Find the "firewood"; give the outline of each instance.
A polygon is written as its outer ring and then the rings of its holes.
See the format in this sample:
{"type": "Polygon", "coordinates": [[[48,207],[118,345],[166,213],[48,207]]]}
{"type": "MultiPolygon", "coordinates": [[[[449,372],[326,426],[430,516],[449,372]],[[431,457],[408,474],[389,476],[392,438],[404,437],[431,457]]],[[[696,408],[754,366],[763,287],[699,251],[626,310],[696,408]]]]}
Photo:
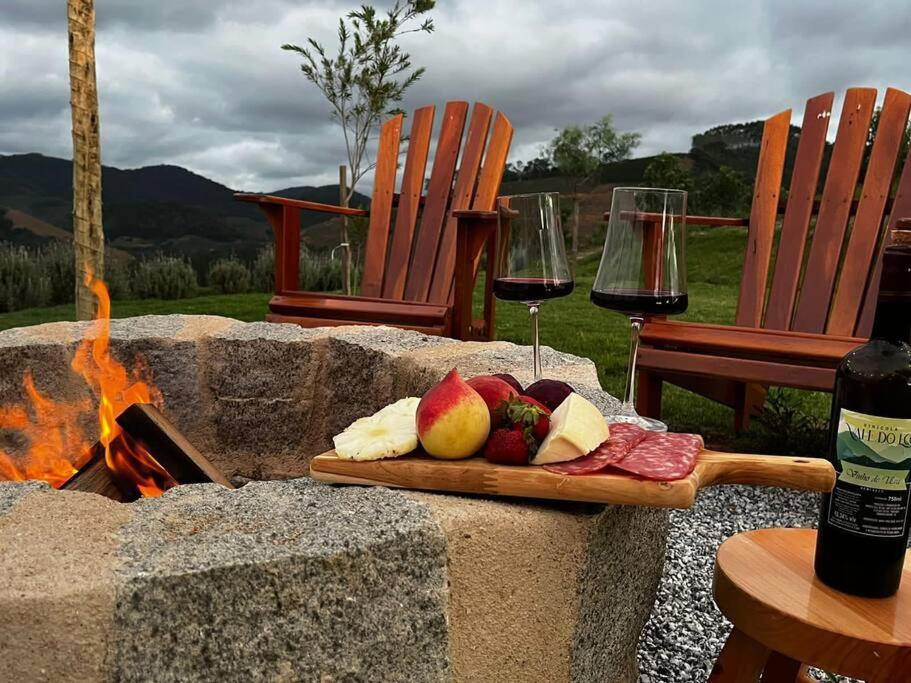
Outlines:
{"type": "Polygon", "coordinates": [[[99,441],[91,449],[89,458],[83,466],[59,488],[65,490],[78,491],[98,494],[120,502],[131,502],[141,497],[139,492],[134,486],[131,492],[118,485],[107,466],[105,458],[105,449],[99,441]]]}
{"type": "MultiPolygon", "coordinates": [[[[178,484],[214,482],[230,489],[236,488],[231,481],[213,466],[177,429],[154,405],[137,403],[130,406],[115,418],[122,431],[111,444],[112,448],[118,449],[118,440],[126,442],[125,451],[134,453],[136,444],[141,445],[170,476],[178,484]]],[[[96,493],[121,502],[131,502],[140,498],[142,494],[136,483],[114,473],[107,466],[104,447],[99,441],[91,449],[85,465],[59,488],[64,489],[96,493]]]]}
{"type": "Polygon", "coordinates": [[[213,466],[154,405],[137,403],[131,405],[116,418],[118,425],[132,438],[143,445],[161,466],[180,484],[215,482],[229,489],[235,488],[228,478],[213,466]]]}

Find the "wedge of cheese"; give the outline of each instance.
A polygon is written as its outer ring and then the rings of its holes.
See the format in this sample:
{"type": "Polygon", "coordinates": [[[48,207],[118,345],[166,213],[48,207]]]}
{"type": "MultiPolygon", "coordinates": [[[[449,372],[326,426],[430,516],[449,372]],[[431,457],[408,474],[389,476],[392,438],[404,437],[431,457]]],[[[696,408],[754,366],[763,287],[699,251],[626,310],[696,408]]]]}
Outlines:
{"type": "Polygon", "coordinates": [[[596,406],[579,394],[570,393],[551,415],[550,430],[530,463],[537,465],[569,461],[587,454],[599,446],[609,438],[609,431],[607,422],[596,406]]]}

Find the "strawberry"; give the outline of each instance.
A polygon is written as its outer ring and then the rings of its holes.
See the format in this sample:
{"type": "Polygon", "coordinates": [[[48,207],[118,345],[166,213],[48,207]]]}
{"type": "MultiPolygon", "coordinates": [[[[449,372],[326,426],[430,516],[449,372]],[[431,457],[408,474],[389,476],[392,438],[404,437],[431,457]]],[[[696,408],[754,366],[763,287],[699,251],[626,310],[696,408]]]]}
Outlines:
{"type": "Polygon", "coordinates": [[[518,396],[501,402],[496,411],[496,415],[502,425],[508,428],[522,433],[524,437],[532,455],[536,452],[539,444],[546,437],[550,427],[550,410],[534,399],[526,396],[518,396]]]}
{"type": "Polygon", "coordinates": [[[494,431],[486,443],[483,454],[488,461],[499,464],[516,465],[527,465],[531,455],[524,433],[506,428],[501,428],[494,431]]]}

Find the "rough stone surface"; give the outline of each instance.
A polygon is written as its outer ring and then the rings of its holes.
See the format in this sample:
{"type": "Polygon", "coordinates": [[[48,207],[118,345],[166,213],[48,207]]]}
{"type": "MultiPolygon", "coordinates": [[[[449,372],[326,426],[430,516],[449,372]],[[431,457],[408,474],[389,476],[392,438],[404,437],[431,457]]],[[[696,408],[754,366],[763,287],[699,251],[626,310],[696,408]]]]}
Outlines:
{"type": "Polygon", "coordinates": [[[116,592],[113,572],[118,563],[116,530],[131,516],[131,508],[95,495],[53,491],[26,484],[0,487],[0,497],[9,500],[11,487],[18,501],[0,520],[0,623],[3,681],[102,681],[106,674],[107,643],[111,633],[116,592]]]}
{"type": "Polygon", "coordinates": [[[526,679],[532,671],[537,681],[569,681],[572,638],[577,616],[577,589],[585,559],[590,516],[549,506],[425,494],[409,494],[430,508],[447,536],[450,593],[450,637],[453,672],[455,681],[516,681],[526,679]]]}
{"type": "Polygon", "coordinates": [[[444,538],[428,513],[405,497],[385,490],[328,487],[304,480],[252,484],[232,493],[210,487],[186,487],[179,494],[139,503],[133,520],[122,529],[120,580],[124,581],[116,608],[113,652],[114,678],[121,681],[302,680],[347,680],[432,681],[448,679],[444,538]]]}
{"type": "Polygon", "coordinates": [[[307,450],[312,409],[319,390],[313,376],[322,347],[313,343],[314,333],[296,326],[253,323],[232,326],[206,340],[201,353],[202,393],[207,397],[205,419],[214,431],[217,443],[235,444],[233,449],[220,449],[224,455],[215,456],[215,461],[223,460],[225,468],[259,479],[306,475],[308,459],[303,457],[307,450]]]}
{"type": "Polygon", "coordinates": [[[580,583],[580,610],[576,623],[571,680],[579,682],[597,682],[607,680],[632,683],[638,680],[636,647],[629,644],[636,642],[649,616],[662,573],[668,522],[667,510],[622,506],[609,506],[594,519],[587,547],[587,562],[580,583]]]}
{"type": "Polygon", "coordinates": [[[50,487],[46,482],[32,481],[26,482],[0,482],[0,515],[6,514],[23,498],[34,492],[43,491],[50,492],[50,487]]]}
{"type": "Polygon", "coordinates": [[[414,493],[408,495],[428,506],[446,534],[450,588],[450,636],[453,672],[456,681],[515,681],[526,680],[557,681],[605,681],[631,683],[637,680],[636,643],[651,608],[663,564],[667,511],[627,507],[503,501],[414,493]]]}
{"type": "MultiPolygon", "coordinates": [[[[326,487],[307,480],[250,483],[235,492],[208,485],[178,487],[161,498],[122,505],[88,494],[57,492],[36,484],[0,484],[0,629],[18,636],[15,646],[0,645],[0,655],[18,660],[17,680],[293,681],[434,680],[633,680],[635,643],[661,573],[666,514],[653,511],[407,494],[380,489],[326,487]]],[[[531,350],[508,343],[468,344],[385,327],[302,329],[293,325],[250,324],[209,316],[151,316],[112,322],[111,352],[130,368],[137,356],[164,397],[165,413],[226,475],[239,481],[306,475],[311,456],[331,447],[331,435],[396,398],[421,394],[454,366],[466,377],[481,373],[512,372],[524,383],[530,382],[531,350]]],[[[85,384],[69,370],[71,355],[91,324],[60,323],[0,332],[0,404],[22,401],[22,371],[31,369],[39,386],[58,398],[89,398],[85,384]]],[[[609,415],[617,402],[601,390],[591,361],[543,349],[546,375],[567,380],[609,415]]]]}

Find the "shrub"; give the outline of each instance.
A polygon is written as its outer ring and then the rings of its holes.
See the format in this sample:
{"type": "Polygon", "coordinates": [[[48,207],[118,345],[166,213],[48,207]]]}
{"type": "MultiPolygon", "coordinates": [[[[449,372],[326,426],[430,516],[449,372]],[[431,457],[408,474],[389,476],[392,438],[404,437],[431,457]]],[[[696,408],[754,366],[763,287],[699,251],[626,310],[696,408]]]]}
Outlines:
{"type": "Polygon", "coordinates": [[[37,254],[38,265],[45,278],[48,280],[50,289],[50,304],[72,303],[75,298],[75,260],[73,244],[54,241],[44,246],[37,254]]]}
{"type": "Polygon", "coordinates": [[[259,251],[254,260],[251,267],[252,285],[253,290],[259,292],[273,292],[275,279],[274,273],[275,253],[273,244],[268,244],[259,251]]]}
{"type": "MultiPolygon", "coordinates": [[[[302,245],[299,262],[299,288],[305,291],[336,291],[342,289],[343,285],[342,263],[340,258],[332,259],[328,253],[314,252],[302,245]]],[[[252,286],[255,291],[266,292],[274,291],[274,245],[270,244],[262,248],[254,260],[252,266],[252,286]]],[[[359,278],[360,269],[357,263],[353,264],[352,279],[355,284],[359,278]]]]}
{"type": "Polygon", "coordinates": [[[0,313],[48,305],[51,297],[51,288],[50,281],[41,271],[37,253],[22,247],[5,244],[0,244],[0,313]]]}
{"type": "Polygon", "coordinates": [[[186,260],[170,256],[158,255],[139,262],[134,271],[131,290],[134,296],[141,299],[153,298],[164,299],[177,299],[195,296],[198,291],[198,285],[196,273],[191,264],[186,260]]]}
{"type": "Polygon", "coordinates": [[[233,257],[219,259],[210,266],[207,276],[208,284],[221,294],[235,294],[249,291],[251,284],[251,272],[242,262],[233,257]]]}
{"type": "Polygon", "coordinates": [[[129,263],[125,262],[123,258],[115,258],[110,253],[106,253],[105,260],[105,281],[107,285],[110,296],[112,300],[121,300],[130,298],[132,294],[130,284],[130,270],[129,263]]]}
{"type": "Polygon", "coordinates": [[[302,247],[300,258],[300,272],[299,281],[301,289],[305,291],[334,291],[342,288],[342,268],[340,259],[333,259],[328,255],[311,252],[306,247],[302,247]]]}
{"type": "Polygon", "coordinates": [[[768,393],[763,409],[757,420],[761,426],[762,436],[767,444],[763,446],[767,451],[787,454],[826,453],[828,421],[825,417],[808,412],[795,392],[773,387],[768,393]]]}

